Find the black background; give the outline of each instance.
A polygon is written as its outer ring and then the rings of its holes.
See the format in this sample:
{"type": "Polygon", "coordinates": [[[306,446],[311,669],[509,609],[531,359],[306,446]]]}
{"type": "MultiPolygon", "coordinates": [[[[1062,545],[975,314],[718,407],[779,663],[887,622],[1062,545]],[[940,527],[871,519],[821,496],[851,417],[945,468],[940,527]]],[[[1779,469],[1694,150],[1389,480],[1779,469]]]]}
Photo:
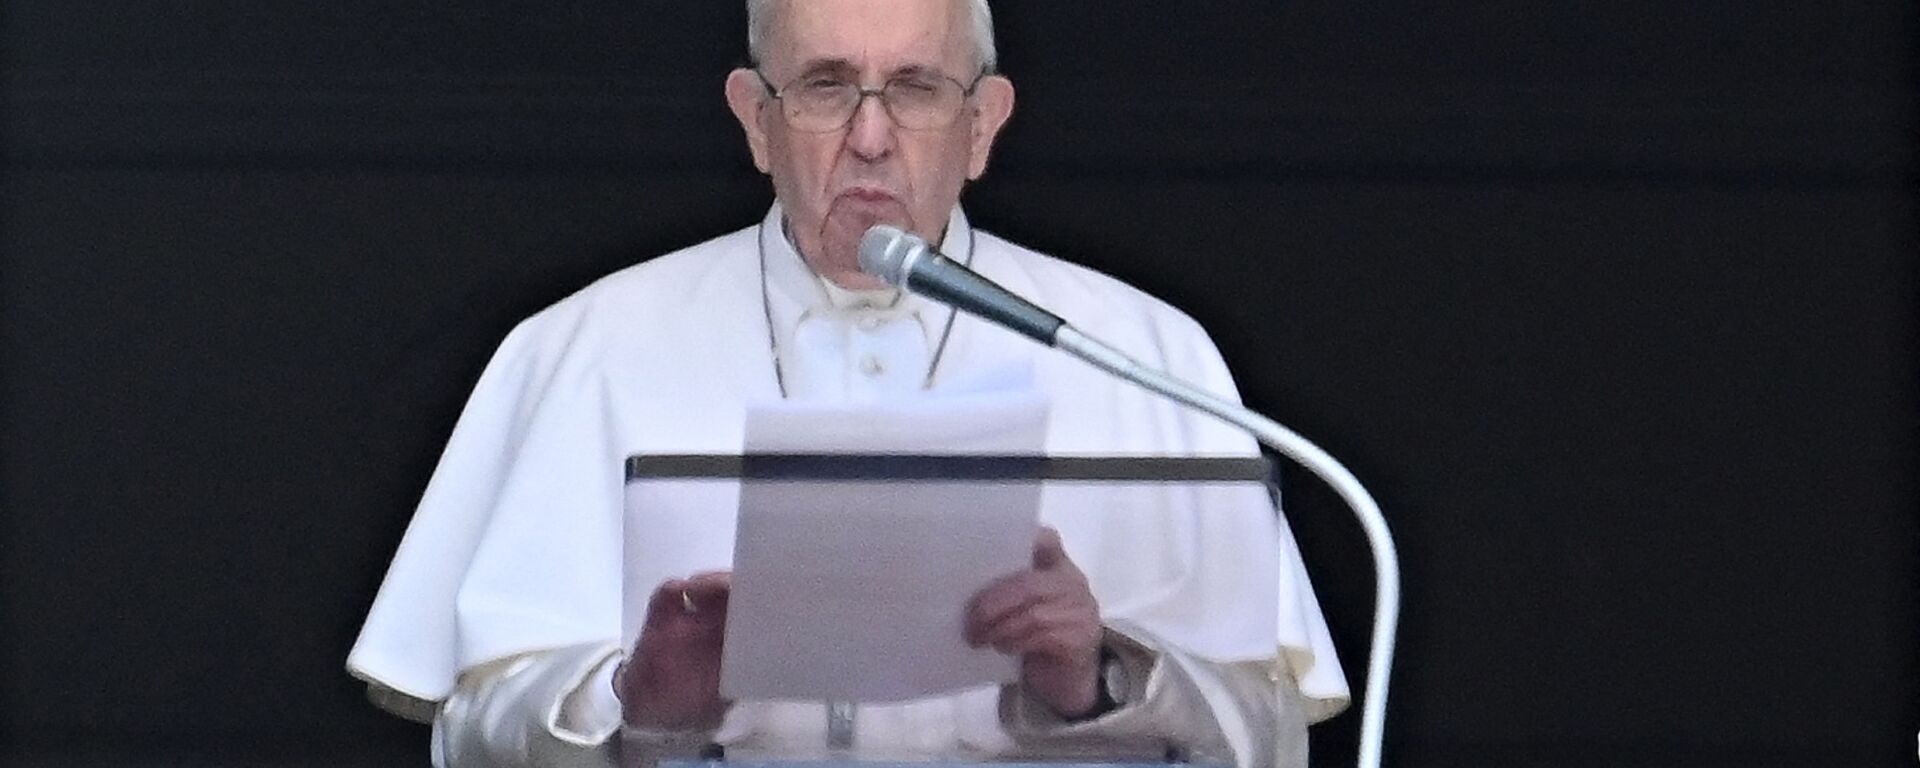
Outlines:
{"type": "MultiPolygon", "coordinates": [[[[1400,766],[1910,766],[1920,712],[1916,675],[1916,237],[1914,6],[1902,2],[1241,0],[1139,5],[1086,1],[1000,3],[1001,50],[1022,100],[990,174],[966,198],[977,224],[1131,280],[1188,310],[1214,331],[1249,400],[1342,456],[1384,503],[1405,557],[1407,610],[1389,729],[1389,763],[1400,766]]],[[[426,730],[376,713],[342,671],[343,657],[467,390],[493,346],[516,320],[610,270],[753,222],[770,199],[721,103],[721,77],[744,56],[740,3],[199,0],[153,4],[10,0],[0,8],[4,111],[0,286],[0,576],[0,757],[29,765],[424,765],[426,730]]],[[[1290,513],[1358,689],[1372,587],[1361,534],[1324,490],[1294,483],[1290,513]]],[[[1358,715],[1316,728],[1316,765],[1350,763],[1358,715]]]]}

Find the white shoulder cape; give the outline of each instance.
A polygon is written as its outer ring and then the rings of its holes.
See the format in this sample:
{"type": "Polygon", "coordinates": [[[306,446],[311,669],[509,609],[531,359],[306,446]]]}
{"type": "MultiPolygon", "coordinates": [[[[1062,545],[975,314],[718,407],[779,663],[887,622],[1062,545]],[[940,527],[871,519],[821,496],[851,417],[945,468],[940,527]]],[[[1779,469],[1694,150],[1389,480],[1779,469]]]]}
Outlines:
{"type": "MultiPolygon", "coordinates": [[[[761,289],[757,226],[616,273],[526,320],[506,338],[474,389],[348,659],[348,670],[377,689],[429,703],[445,699],[463,668],[530,651],[621,639],[624,458],[637,453],[739,453],[747,404],[778,399],[761,289]]],[[[1215,662],[1271,660],[1327,713],[1344,705],[1350,694],[1291,533],[1265,500],[1203,494],[1167,493],[1142,513],[1050,515],[1075,561],[1089,574],[1107,620],[1215,662]]],[[[1031,365],[1036,386],[1053,396],[1046,451],[1054,455],[1252,455],[1252,438],[974,318],[960,317],[940,369],[941,380],[1010,365],[1031,365]]],[[[1200,327],[1183,313],[1114,279],[978,232],[974,268],[1134,357],[1231,397],[1236,391],[1218,352],[1200,327]]]]}

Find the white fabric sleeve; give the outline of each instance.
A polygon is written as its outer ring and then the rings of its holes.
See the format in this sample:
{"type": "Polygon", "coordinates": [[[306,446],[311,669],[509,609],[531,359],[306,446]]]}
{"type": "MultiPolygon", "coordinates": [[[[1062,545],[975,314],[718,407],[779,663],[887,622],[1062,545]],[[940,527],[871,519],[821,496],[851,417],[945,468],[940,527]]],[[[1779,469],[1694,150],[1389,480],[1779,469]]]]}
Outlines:
{"type": "Polygon", "coordinates": [[[569,695],[581,691],[619,650],[610,644],[577,646],[523,654],[465,670],[434,720],[432,742],[433,763],[440,768],[529,768],[534,765],[561,768],[608,768],[616,763],[612,739],[620,724],[617,715],[611,724],[567,723],[571,728],[561,726],[569,695]],[[572,730],[586,725],[594,730],[572,730]]]}
{"type": "Polygon", "coordinates": [[[1105,640],[1117,655],[1126,673],[1127,690],[1119,709],[1085,722],[1067,722],[1013,684],[1002,689],[1002,723],[1024,756],[1063,759],[1164,759],[1170,749],[1189,761],[1229,763],[1242,768],[1306,768],[1308,755],[1307,720],[1297,688],[1290,675],[1272,662],[1219,663],[1160,647],[1150,639],[1125,635],[1109,629],[1105,640]]]}
{"type": "Polygon", "coordinates": [[[590,644],[518,655],[466,671],[433,721],[432,754],[434,766],[445,768],[610,768],[621,763],[622,752],[629,758],[645,757],[648,763],[670,757],[694,757],[705,742],[705,735],[644,732],[628,729],[622,738],[621,708],[610,684],[621,653],[615,644],[590,644]]]}
{"type": "Polygon", "coordinates": [[[705,732],[658,732],[622,727],[622,708],[611,687],[622,649],[612,644],[588,644],[524,654],[467,670],[433,721],[432,758],[438,768],[612,768],[616,766],[652,766],[660,760],[697,757],[712,735],[705,732]]]}

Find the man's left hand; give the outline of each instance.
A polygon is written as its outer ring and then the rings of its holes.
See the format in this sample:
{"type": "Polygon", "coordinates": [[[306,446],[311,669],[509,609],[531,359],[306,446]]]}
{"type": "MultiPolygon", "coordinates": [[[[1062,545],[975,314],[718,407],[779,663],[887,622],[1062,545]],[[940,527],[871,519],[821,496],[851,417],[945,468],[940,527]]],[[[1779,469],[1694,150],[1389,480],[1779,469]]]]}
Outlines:
{"type": "Polygon", "coordinates": [[[1022,664],[1022,683],[1026,691],[1064,718],[1077,719],[1091,712],[1098,701],[1100,645],[1103,634],[1098,605],[1085,576],[1065,553],[1057,530],[1043,527],[1034,546],[1031,569],[998,579],[976,594],[967,607],[964,637],[972,647],[991,647],[1004,654],[1020,656],[1022,664]]]}

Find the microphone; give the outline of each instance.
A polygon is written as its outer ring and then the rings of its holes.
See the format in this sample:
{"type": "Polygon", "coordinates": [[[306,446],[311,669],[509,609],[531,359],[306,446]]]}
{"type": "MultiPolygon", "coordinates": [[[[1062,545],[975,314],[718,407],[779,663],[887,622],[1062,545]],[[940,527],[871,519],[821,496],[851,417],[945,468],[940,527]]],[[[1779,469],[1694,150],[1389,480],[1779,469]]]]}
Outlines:
{"type": "Polygon", "coordinates": [[[1396,547],[1376,501],[1352,473],[1322,449],[1286,427],[1250,409],[1139,362],[1111,346],[1086,335],[1055,316],[937,252],[923,239],[889,225],[876,225],[863,236],[858,255],[861,269],[894,287],[920,294],[983,318],[1076,357],[1093,366],[1174,401],[1203,412],[1252,434],[1260,443],[1300,463],[1327,484],[1351,508],[1366,534],[1376,570],[1374,622],[1365,691],[1358,766],[1377,768],[1381,761],[1389,680],[1396,639],[1400,600],[1400,570],[1396,547]]]}
{"type": "Polygon", "coordinates": [[[862,237],[858,255],[862,270],[892,286],[928,297],[1012,330],[1048,346],[1056,346],[1058,333],[1065,324],[1060,318],[1019,297],[988,279],[939,253],[923,239],[896,227],[877,224],[862,237]]]}

